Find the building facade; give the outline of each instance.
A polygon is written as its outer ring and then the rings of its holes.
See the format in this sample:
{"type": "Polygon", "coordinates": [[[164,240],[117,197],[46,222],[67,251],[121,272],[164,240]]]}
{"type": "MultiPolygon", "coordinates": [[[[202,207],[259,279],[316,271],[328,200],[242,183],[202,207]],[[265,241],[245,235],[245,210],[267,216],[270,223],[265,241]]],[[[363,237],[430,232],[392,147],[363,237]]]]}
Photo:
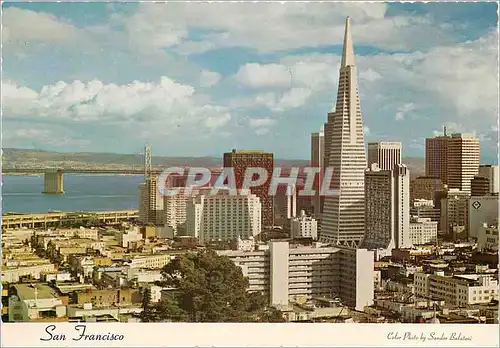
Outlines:
{"type": "Polygon", "coordinates": [[[302,210],[299,216],[292,219],[291,222],[291,239],[310,238],[316,240],[318,237],[318,225],[316,220],[312,217],[306,216],[305,211],[302,210]]]}
{"type": "Polygon", "coordinates": [[[487,177],[479,176],[475,176],[471,181],[471,196],[480,196],[489,195],[490,193],[490,183],[488,178],[487,177]]]}
{"type": "Polygon", "coordinates": [[[448,143],[450,138],[446,133],[446,128],[444,131],[444,135],[432,138],[426,138],[425,143],[426,150],[425,151],[425,169],[426,177],[432,177],[441,179],[443,184],[447,184],[448,180],[448,143]]]}
{"type": "Polygon", "coordinates": [[[440,227],[443,234],[447,234],[452,233],[454,227],[462,227],[466,228],[468,224],[468,216],[469,194],[468,192],[457,190],[459,189],[450,189],[446,198],[441,199],[441,220],[440,227]]]}
{"type": "Polygon", "coordinates": [[[438,223],[435,221],[433,221],[429,218],[420,218],[412,217],[409,224],[409,237],[411,245],[420,245],[430,243],[437,243],[438,227],[438,223]]]}
{"type": "Polygon", "coordinates": [[[498,281],[494,279],[491,275],[479,275],[475,274],[469,275],[446,276],[442,274],[429,274],[418,272],[414,276],[414,281],[415,297],[420,298],[438,300],[443,300],[447,303],[460,307],[465,307],[469,305],[480,304],[486,304],[493,300],[498,300],[498,281]]]}
{"type": "Polygon", "coordinates": [[[435,201],[437,193],[445,191],[445,187],[441,179],[437,177],[420,176],[411,181],[410,188],[410,196],[411,202],[420,199],[431,200],[435,201]]]}
{"type": "Polygon", "coordinates": [[[489,193],[492,194],[498,194],[499,192],[499,183],[500,177],[499,166],[497,165],[480,165],[479,168],[478,174],[482,177],[487,178],[489,182],[489,193]]]}
{"type": "Polygon", "coordinates": [[[237,265],[242,268],[243,274],[248,277],[250,285],[248,291],[261,291],[268,296],[271,305],[283,307],[288,305],[290,301],[297,301],[301,299],[310,299],[314,297],[340,298],[343,304],[362,311],[364,307],[373,304],[374,289],[373,285],[374,259],[373,252],[363,249],[354,249],[342,247],[291,247],[288,242],[274,241],[269,243],[269,250],[249,252],[235,251],[219,251],[218,254],[227,256],[237,265]]]}
{"type": "Polygon", "coordinates": [[[159,191],[157,187],[157,177],[152,176],[147,179],[145,183],[141,183],[139,186],[139,221],[144,224],[149,224],[160,225],[164,224],[163,195],[159,191]]]}
{"type": "Polygon", "coordinates": [[[325,148],[324,133],[322,130],[321,132],[313,133],[311,135],[311,159],[310,166],[314,168],[319,168],[321,172],[316,175],[316,179],[314,183],[313,189],[317,192],[312,198],[313,214],[316,216],[320,216],[322,212],[323,208],[324,198],[320,194],[320,184],[323,180],[324,161],[325,155],[325,148]]]}
{"type": "Polygon", "coordinates": [[[365,201],[364,174],[366,167],[366,160],[362,118],[359,99],[353,44],[351,36],[350,19],[347,18],[346,23],[343,52],[340,66],[338,92],[335,111],[328,113],[328,120],[325,126],[325,167],[333,167],[333,173],[330,187],[340,191],[338,195],[325,196],[324,211],[321,224],[320,240],[325,243],[342,244],[353,246],[358,245],[363,238],[365,231],[365,201]]]}
{"type": "Polygon", "coordinates": [[[243,184],[246,169],[252,167],[257,167],[265,169],[268,173],[268,177],[265,183],[256,187],[251,187],[251,193],[255,195],[260,199],[262,215],[262,226],[265,227],[274,225],[274,220],[273,197],[269,195],[269,188],[271,184],[273,169],[274,171],[274,163],[273,154],[262,151],[238,151],[233,148],[232,152],[224,153],[223,164],[224,168],[233,168],[234,170],[237,189],[241,189],[243,184]]]}
{"type": "Polygon", "coordinates": [[[373,164],[378,164],[378,167],[382,170],[393,170],[395,166],[402,163],[402,144],[399,142],[374,142],[368,144],[368,168],[373,164]]]}
{"type": "Polygon", "coordinates": [[[452,135],[448,142],[448,160],[447,169],[448,173],[447,184],[450,189],[456,188],[455,189],[471,193],[471,180],[478,174],[480,161],[480,146],[479,141],[474,135],[457,133],[452,135]]]}
{"type": "Polygon", "coordinates": [[[411,242],[409,236],[410,205],[409,202],[409,171],[405,165],[397,164],[393,170],[381,170],[376,164],[372,164],[371,168],[365,172],[365,194],[366,198],[365,213],[365,227],[366,231],[362,245],[366,248],[371,249],[390,249],[411,247],[411,242]]]}
{"type": "Polygon", "coordinates": [[[497,195],[487,195],[489,196],[471,197],[468,201],[468,229],[469,237],[476,238],[478,237],[478,231],[482,227],[484,223],[491,225],[495,224],[498,219],[499,200],[497,195]]]}
{"type": "Polygon", "coordinates": [[[498,224],[496,223],[493,225],[489,225],[485,222],[479,229],[477,233],[477,247],[480,252],[489,251],[498,252],[499,245],[498,224]]]}
{"type": "Polygon", "coordinates": [[[245,239],[259,235],[261,231],[261,203],[259,198],[254,194],[250,194],[245,192],[241,192],[237,195],[230,195],[228,191],[221,190],[217,195],[207,195],[201,194],[188,200],[187,211],[186,231],[188,236],[197,237],[201,245],[214,241],[230,241],[238,237],[245,239]]]}

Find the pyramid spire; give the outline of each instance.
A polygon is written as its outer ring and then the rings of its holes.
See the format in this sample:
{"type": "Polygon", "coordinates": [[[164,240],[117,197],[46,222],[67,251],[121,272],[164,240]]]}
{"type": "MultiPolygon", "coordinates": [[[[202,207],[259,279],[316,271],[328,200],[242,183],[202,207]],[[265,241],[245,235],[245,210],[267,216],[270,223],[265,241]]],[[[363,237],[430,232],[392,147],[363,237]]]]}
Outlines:
{"type": "Polygon", "coordinates": [[[346,20],[343,51],[341,63],[341,68],[345,68],[347,66],[354,66],[355,64],[353,45],[353,40],[352,42],[350,23],[350,17],[347,17],[346,20]]]}

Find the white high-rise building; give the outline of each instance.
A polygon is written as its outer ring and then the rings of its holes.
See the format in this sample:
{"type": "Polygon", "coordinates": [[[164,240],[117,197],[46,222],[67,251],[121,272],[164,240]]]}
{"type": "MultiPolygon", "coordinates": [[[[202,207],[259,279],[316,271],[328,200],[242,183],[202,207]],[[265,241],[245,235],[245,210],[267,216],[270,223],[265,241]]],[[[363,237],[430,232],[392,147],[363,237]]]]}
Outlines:
{"type": "Polygon", "coordinates": [[[178,188],[177,187],[178,191],[176,195],[164,196],[163,200],[163,204],[165,215],[165,224],[172,229],[174,235],[177,235],[179,226],[185,224],[186,220],[186,216],[187,202],[190,197],[193,197],[199,194],[200,190],[192,187],[189,191],[184,188],[178,188]]]}
{"type": "Polygon", "coordinates": [[[411,246],[411,242],[409,234],[410,207],[409,194],[409,178],[410,174],[408,169],[405,165],[397,164],[393,170],[381,170],[376,164],[372,164],[371,168],[365,172],[365,193],[366,197],[365,214],[366,217],[365,224],[366,233],[362,244],[363,248],[374,249],[386,249],[389,251],[396,248],[406,248],[411,246]]]}
{"type": "Polygon", "coordinates": [[[287,219],[291,219],[295,217],[297,214],[297,193],[296,186],[294,185],[289,185],[291,186],[287,186],[287,198],[286,196],[287,202],[286,206],[287,214],[287,219]]]}
{"type": "Polygon", "coordinates": [[[487,178],[489,180],[490,190],[490,194],[498,194],[499,192],[499,182],[500,178],[499,167],[498,165],[480,165],[479,168],[479,176],[487,178]]]}
{"type": "Polygon", "coordinates": [[[302,210],[299,216],[291,220],[291,239],[310,238],[316,241],[317,237],[317,233],[318,227],[317,222],[314,218],[306,216],[305,212],[306,211],[302,210]]]}
{"type": "Polygon", "coordinates": [[[314,211],[315,216],[320,216],[323,209],[323,199],[320,195],[320,183],[322,182],[323,178],[325,152],[324,131],[322,130],[321,132],[313,133],[311,135],[311,161],[310,166],[314,168],[320,168],[321,172],[317,174],[317,177],[313,189],[317,192],[312,198],[312,204],[314,211]]]}
{"type": "Polygon", "coordinates": [[[325,167],[334,168],[330,188],[341,190],[340,194],[325,197],[322,225],[320,236],[320,241],[327,243],[341,244],[356,246],[361,242],[365,232],[365,202],[364,179],[365,170],[367,166],[366,161],[362,117],[360,108],[353,45],[351,37],[350,20],[348,16],[346,23],[344,45],[340,68],[337,99],[334,111],[328,113],[328,120],[325,126],[325,167]]]}
{"type": "Polygon", "coordinates": [[[402,163],[401,153],[402,151],[402,144],[399,142],[376,142],[368,144],[368,167],[375,163],[376,163],[381,170],[393,170],[395,166],[402,163]]]}
{"type": "Polygon", "coordinates": [[[315,245],[308,247],[292,245],[285,241],[270,241],[268,250],[262,250],[249,252],[239,251],[218,251],[217,253],[228,257],[240,268],[249,281],[249,291],[260,291],[268,296],[270,304],[277,307],[286,307],[290,301],[297,301],[314,298],[340,298],[342,304],[360,311],[373,304],[374,292],[374,254],[371,250],[347,248],[342,246],[334,247],[319,247],[315,245]]]}
{"type": "Polygon", "coordinates": [[[201,245],[213,241],[230,241],[239,237],[246,239],[257,236],[261,231],[261,203],[259,197],[243,190],[237,195],[230,195],[228,190],[221,190],[215,195],[207,195],[201,194],[188,200],[187,204],[186,219],[186,231],[188,236],[197,237],[201,245]]]}

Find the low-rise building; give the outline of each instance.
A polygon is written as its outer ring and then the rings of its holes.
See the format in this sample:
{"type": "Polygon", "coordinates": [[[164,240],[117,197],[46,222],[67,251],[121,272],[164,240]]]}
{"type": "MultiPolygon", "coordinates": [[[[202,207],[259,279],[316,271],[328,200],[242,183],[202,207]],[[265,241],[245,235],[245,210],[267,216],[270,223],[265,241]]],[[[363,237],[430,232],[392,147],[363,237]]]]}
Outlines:
{"type": "Polygon", "coordinates": [[[414,277],[415,296],[421,298],[443,300],[447,303],[460,307],[476,304],[488,303],[492,300],[498,300],[498,280],[494,279],[491,275],[485,274],[459,275],[449,276],[445,276],[443,272],[436,272],[436,274],[416,273],[414,277]]]}
{"type": "Polygon", "coordinates": [[[154,254],[152,255],[139,255],[134,257],[130,260],[128,264],[130,268],[158,269],[162,268],[172,260],[174,256],[170,254],[154,254]]]}
{"type": "Polygon", "coordinates": [[[2,272],[2,282],[11,283],[15,283],[19,282],[22,277],[29,277],[33,279],[40,279],[42,273],[52,273],[55,269],[55,265],[46,260],[45,259],[45,263],[37,265],[24,267],[2,267],[1,274],[2,272]]]}
{"type": "Polygon", "coordinates": [[[66,316],[66,307],[64,302],[54,290],[45,284],[36,283],[38,284],[16,284],[11,287],[11,293],[8,306],[9,310],[9,322],[24,322],[35,321],[47,318],[51,318],[55,320],[66,316]]]}

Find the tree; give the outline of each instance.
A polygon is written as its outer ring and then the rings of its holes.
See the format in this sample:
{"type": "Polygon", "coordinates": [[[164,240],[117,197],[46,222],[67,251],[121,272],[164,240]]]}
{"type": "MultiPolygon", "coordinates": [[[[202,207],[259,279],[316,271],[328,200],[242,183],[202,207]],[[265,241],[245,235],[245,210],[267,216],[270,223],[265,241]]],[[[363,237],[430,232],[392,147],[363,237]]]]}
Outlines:
{"type": "Polygon", "coordinates": [[[268,308],[266,299],[261,293],[248,293],[247,289],[249,284],[248,279],[243,276],[241,269],[237,266],[227,257],[217,255],[214,251],[206,250],[195,254],[193,253],[182,255],[173,260],[163,268],[162,273],[164,278],[160,285],[174,289],[167,292],[160,304],[152,306],[148,314],[153,321],[210,322],[253,322],[273,320],[274,323],[279,320],[280,313],[268,308]]]}

